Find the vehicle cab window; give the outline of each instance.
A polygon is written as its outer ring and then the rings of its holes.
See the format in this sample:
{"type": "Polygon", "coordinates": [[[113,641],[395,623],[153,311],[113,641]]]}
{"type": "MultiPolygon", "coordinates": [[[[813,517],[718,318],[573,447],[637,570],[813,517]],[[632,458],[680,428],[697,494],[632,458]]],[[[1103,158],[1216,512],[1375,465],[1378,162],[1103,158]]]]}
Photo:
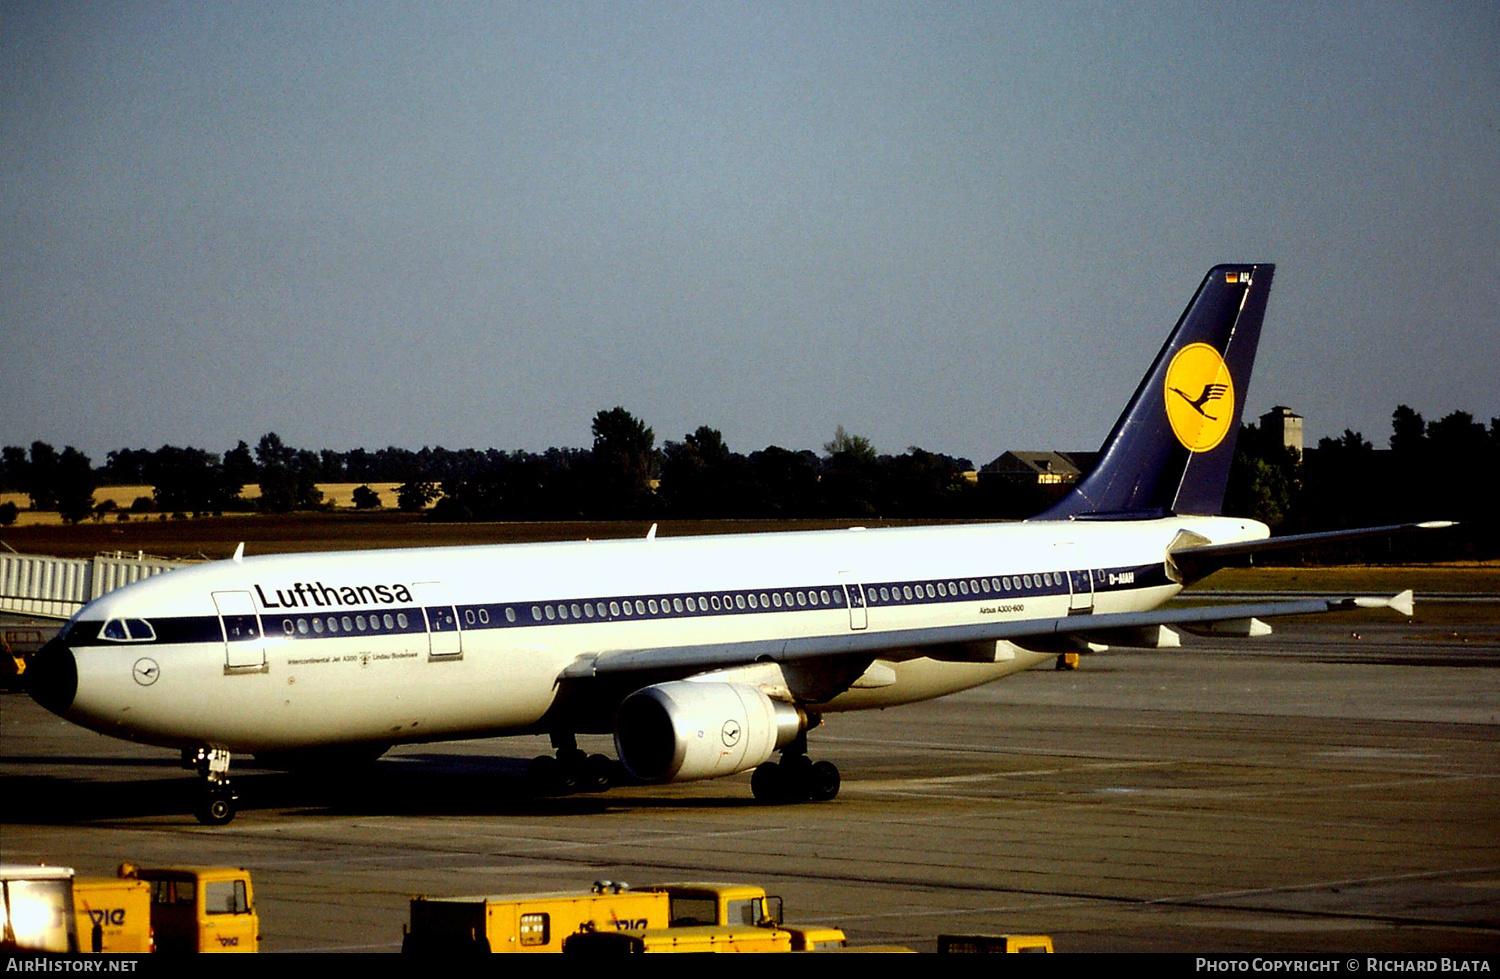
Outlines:
{"type": "Polygon", "coordinates": [[[205,912],[211,914],[246,914],[249,910],[244,881],[207,881],[204,886],[204,894],[205,912]]]}
{"type": "Polygon", "coordinates": [[[195,881],[187,880],[158,879],[152,881],[152,902],[161,905],[183,905],[190,906],[194,904],[196,893],[195,881]]]}
{"type": "Polygon", "coordinates": [[[671,898],[669,915],[671,927],[702,925],[712,925],[717,923],[717,906],[714,898],[680,897],[675,895],[671,898]]]}
{"type": "Polygon", "coordinates": [[[759,897],[752,899],[732,900],[727,903],[727,924],[733,926],[738,925],[753,926],[758,925],[764,916],[762,910],[762,901],[759,897]]]}

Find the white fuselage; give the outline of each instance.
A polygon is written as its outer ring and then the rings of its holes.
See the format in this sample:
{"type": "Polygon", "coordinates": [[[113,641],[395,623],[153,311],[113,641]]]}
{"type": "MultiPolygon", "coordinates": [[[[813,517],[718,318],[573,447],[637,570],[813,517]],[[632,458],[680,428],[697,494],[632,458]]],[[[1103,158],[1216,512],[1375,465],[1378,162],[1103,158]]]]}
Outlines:
{"type": "MultiPolygon", "coordinates": [[[[65,716],[104,733],[160,745],[266,752],[335,744],[428,741],[545,730],[565,670],[599,654],[926,628],[1152,609],[1180,590],[1162,570],[1166,550],[1184,529],[1216,543],[1266,537],[1263,524],[1230,518],[1182,517],[1118,522],[1058,522],[283,555],[218,562],[143,581],[95,600],[75,617],[62,637],[76,659],[77,691],[65,716]]],[[[1007,644],[987,662],[955,662],[895,645],[863,658],[878,662],[877,681],[842,683],[816,706],[820,712],[881,707],[943,695],[1025,669],[1049,656],[1007,644]]],[[[607,730],[612,718],[597,718],[594,729],[607,730]]]]}

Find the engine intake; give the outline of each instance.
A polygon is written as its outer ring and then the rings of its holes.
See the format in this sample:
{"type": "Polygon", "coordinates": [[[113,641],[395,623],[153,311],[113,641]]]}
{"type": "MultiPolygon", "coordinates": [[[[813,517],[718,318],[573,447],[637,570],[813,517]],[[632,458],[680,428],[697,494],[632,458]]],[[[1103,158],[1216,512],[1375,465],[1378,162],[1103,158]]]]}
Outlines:
{"type": "Polygon", "coordinates": [[[756,767],[770,758],[773,752],[791,743],[807,726],[807,716],[794,706],[773,700],[758,688],[732,682],[671,681],[637,690],[623,701],[617,714],[615,741],[620,760],[635,777],[648,781],[692,780],[727,776],[756,767]]]}

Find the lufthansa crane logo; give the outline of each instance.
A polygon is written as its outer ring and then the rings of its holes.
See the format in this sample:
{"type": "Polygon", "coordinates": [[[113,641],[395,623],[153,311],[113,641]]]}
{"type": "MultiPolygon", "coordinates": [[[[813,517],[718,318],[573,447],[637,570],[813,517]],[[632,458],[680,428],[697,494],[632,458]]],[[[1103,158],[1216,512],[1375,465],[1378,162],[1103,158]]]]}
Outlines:
{"type": "Polygon", "coordinates": [[[722,743],[728,748],[732,748],[737,745],[740,739],[742,731],[741,727],[736,720],[730,719],[725,722],[721,730],[721,735],[722,743]]]}
{"type": "Polygon", "coordinates": [[[132,670],[133,677],[138,684],[145,686],[153,685],[159,677],[159,667],[156,661],[150,658],[140,658],[134,664],[132,670]]]}
{"type": "Polygon", "coordinates": [[[1194,343],[1185,347],[1174,356],[1167,370],[1163,391],[1168,419],[1175,435],[1183,446],[1195,453],[1209,451],[1221,443],[1234,419],[1235,397],[1232,378],[1219,352],[1206,343],[1194,343]]]}

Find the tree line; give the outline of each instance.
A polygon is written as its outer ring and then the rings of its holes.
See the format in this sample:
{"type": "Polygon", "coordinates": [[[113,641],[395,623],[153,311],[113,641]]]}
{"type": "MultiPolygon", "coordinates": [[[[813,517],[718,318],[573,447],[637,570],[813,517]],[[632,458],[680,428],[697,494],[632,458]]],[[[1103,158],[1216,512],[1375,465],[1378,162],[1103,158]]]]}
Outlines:
{"type": "MultiPolygon", "coordinates": [[[[320,451],[289,446],[269,432],[252,448],[244,440],[221,455],[198,448],[117,449],[98,467],[72,446],[59,452],[43,442],[0,448],[0,487],[29,494],[34,509],[59,511],[67,522],[108,516],[112,502],[94,503],[94,489],[102,485],[150,485],[153,495],[135,500],[129,511],[185,515],[257,510],[274,513],[325,506],[317,483],[363,483],[353,498],[357,509],[374,509],[385,503],[368,483],[398,483],[395,506],[437,520],[676,518],[973,518],[1030,516],[1066,490],[998,478],[973,480],[973,462],[913,447],[899,455],[877,453],[868,440],[839,428],[820,453],[772,446],[747,454],[733,452],[718,430],[705,426],[658,447],[653,430],[622,407],[595,414],[590,448],[550,448],[543,452],[442,448],[320,451]],[[253,502],[241,495],[252,484],[261,491],[253,502]]],[[[1389,450],[1378,450],[1357,431],[1326,439],[1300,457],[1253,424],[1242,425],[1224,512],[1253,517],[1287,533],[1445,517],[1465,521],[1484,550],[1496,549],[1490,497],[1500,475],[1500,417],[1485,426],[1461,410],[1429,423],[1405,404],[1393,412],[1389,450]]]]}
{"type": "Polygon", "coordinates": [[[1393,413],[1389,449],[1379,450],[1360,432],[1347,429],[1337,438],[1324,437],[1301,457],[1253,424],[1242,426],[1225,502],[1225,513],[1261,519],[1279,533],[1295,533],[1440,519],[1457,520],[1462,526],[1459,533],[1378,540],[1332,547],[1340,557],[1379,559],[1395,553],[1406,557],[1500,557],[1500,523],[1495,512],[1495,487],[1500,479],[1500,417],[1490,419],[1487,427],[1467,412],[1455,411],[1430,423],[1407,405],[1399,405],[1393,413]]]}
{"type": "Polygon", "coordinates": [[[698,517],[970,517],[1023,514],[1042,500],[1000,486],[983,493],[965,474],[974,468],[971,461],[913,448],[898,456],[877,454],[866,439],[837,430],[822,454],[773,446],[746,455],[730,451],[721,433],[707,426],[658,447],[653,430],[625,409],[618,407],[595,414],[590,448],[550,448],[542,452],[442,448],[315,450],[287,446],[276,433],[266,433],[253,448],[243,441],[221,455],[191,446],[113,450],[99,467],[71,446],[60,453],[44,442],[0,448],[0,488],[29,494],[33,509],[59,511],[67,522],[110,516],[111,501],[94,504],[94,489],[107,485],[149,485],[153,494],[135,500],[126,513],[211,514],[235,511],[286,512],[324,507],[318,483],[361,483],[354,496],[355,508],[374,509],[385,504],[368,483],[398,483],[395,506],[438,520],[583,519],[698,517]],[[241,494],[252,484],[261,490],[253,501],[241,494]]]}

